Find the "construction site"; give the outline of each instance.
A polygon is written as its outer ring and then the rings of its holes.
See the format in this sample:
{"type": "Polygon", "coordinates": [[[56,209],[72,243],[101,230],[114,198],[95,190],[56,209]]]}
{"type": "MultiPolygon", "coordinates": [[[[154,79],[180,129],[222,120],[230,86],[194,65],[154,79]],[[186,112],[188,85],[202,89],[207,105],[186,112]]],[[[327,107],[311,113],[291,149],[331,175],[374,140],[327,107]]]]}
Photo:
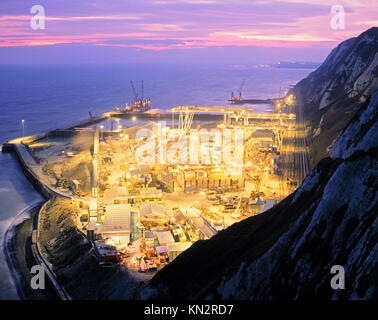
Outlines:
{"type": "Polygon", "coordinates": [[[296,150],[300,144],[299,127],[295,112],[295,98],[291,95],[274,102],[274,113],[254,113],[252,108],[239,106],[177,106],[155,117],[138,115],[138,124],[134,126],[135,116],[125,114],[125,119],[114,113],[108,113],[102,122],[96,123],[93,118],[88,126],[74,127],[69,137],[53,138],[51,136],[28,145],[32,155],[39,161],[41,173],[50,184],[67,192],[79,211],[76,225],[94,244],[104,266],[116,263],[126,267],[137,275],[142,273],[149,277],[169,263],[199,239],[209,239],[222,230],[241,220],[268,210],[293,191],[300,182],[296,157],[307,150],[296,150]],[[131,116],[134,122],[127,126],[120,124],[131,116]]]}

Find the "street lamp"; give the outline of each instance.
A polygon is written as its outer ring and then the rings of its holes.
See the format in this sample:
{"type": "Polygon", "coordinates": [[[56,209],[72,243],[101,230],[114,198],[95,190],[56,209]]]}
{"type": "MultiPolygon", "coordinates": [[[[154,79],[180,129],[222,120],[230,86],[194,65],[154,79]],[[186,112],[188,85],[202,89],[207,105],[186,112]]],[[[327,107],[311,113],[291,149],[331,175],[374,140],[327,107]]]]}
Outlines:
{"type": "Polygon", "coordinates": [[[102,142],[104,139],[104,135],[103,128],[104,130],[104,125],[102,125],[100,126],[101,130],[101,138],[102,142]]]}
{"type": "Polygon", "coordinates": [[[24,131],[24,122],[26,121],[22,120],[21,123],[22,121],[22,131],[23,129],[22,133],[23,132],[22,136],[24,137],[25,136],[24,131]]]}

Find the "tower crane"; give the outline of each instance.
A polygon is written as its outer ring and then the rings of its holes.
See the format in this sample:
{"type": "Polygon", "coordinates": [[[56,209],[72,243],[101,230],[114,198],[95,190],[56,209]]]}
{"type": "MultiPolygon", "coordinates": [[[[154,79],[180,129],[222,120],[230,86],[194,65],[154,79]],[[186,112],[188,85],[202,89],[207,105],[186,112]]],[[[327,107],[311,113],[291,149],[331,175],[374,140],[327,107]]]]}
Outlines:
{"type": "Polygon", "coordinates": [[[244,78],[240,86],[238,91],[239,93],[239,99],[242,99],[242,89],[244,85],[245,81],[245,80],[244,78]]]}
{"type": "Polygon", "coordinates": [[[130,82],[134,97],[135,103],[137,102],[138,98],[137,92],[136,92],[132,79],[130,82]]]}
{"type": "Polygon", "coordinates": [[[144,99],[144,84],[142,79],[141,84],[141,98],[143,102],[144,99]]]}

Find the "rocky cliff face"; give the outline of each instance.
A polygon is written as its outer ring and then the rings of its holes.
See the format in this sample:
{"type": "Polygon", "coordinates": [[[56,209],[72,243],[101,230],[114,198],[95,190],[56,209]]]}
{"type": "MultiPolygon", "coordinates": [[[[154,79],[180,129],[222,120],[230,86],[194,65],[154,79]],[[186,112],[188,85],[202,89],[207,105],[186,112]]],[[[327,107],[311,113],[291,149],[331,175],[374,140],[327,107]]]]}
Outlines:
{"type": "Polygon", "coordinates": [[[356,38],[348,39],[335,48],[319,68],[301,81],[293,88],[293,92],[303,97],[305,117],[309,122],[311,136],[313,144],[311,152],[312,165],[314,165],[325,156],[329,155],[331,144],[344,128],[349,121],[378,85],[378,28],[376,27],[368,30],[356,38]]]}
{"type": "Polygon", "coordinates": [[[252,217],[234,225],[207,241],[199,241],[156,275],[144,293],[144,298],[181,299],[195,299],[199,298],[220,299],[378,299],[378,293],[378,158],[378,89],[370,100],[363,105],[333,145],[331,156],[322,160],[310,173],[296,192],[268,211],[258,216],[252,217]],[[342,265],[345,271],[345,289],[332,290],[330,281],[333,276],[330,272],[333,265],[342,265]]]}
{"type": "Polygon", "coordinates": [[[110,268],[103,268],[99,265],[97,255],[93,246],[77,228],[75,222],[78,216],[78,209],[67,199],[54,198],[47,203],[46,210],[41,212],[40,217],[40,242],[43,254],[52,265],[52,269],[60,282],[73,299],[87,300],[108,299],[134,299],[138,298],[139,284],[130,277],[126,270],[117,265],[110,268]]]}

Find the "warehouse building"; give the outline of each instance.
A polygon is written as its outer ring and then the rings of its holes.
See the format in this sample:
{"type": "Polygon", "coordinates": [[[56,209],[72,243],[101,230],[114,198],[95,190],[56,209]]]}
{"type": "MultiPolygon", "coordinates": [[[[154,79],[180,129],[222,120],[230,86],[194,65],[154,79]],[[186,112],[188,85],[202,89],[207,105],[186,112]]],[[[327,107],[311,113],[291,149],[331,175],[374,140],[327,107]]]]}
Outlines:
{"type": "Polygon", "coordinates": [[[160,246],[165,246],[170,243],[174,243],[175,241],[171,232],[172,231],[160,231],[162,232],[157,232],[157,238],[160,246]]]}
{"type": "Polygon", "coordinates": [[[101,234],[103,239],[110,238],[115,243],[119,244],[126,245],[130,242],[131,224],[131,206],[128,204],[111,204],[106,206],[104,223],[100,226],[97,227],[97,233],[101,234]]]}
{"type": "Polygon", "coordinates": [[[169,262],[171,262],[180,254],[189,248],[192,244],[191,242],[177,242],[168,244],[167,245],[169,262]]]}

